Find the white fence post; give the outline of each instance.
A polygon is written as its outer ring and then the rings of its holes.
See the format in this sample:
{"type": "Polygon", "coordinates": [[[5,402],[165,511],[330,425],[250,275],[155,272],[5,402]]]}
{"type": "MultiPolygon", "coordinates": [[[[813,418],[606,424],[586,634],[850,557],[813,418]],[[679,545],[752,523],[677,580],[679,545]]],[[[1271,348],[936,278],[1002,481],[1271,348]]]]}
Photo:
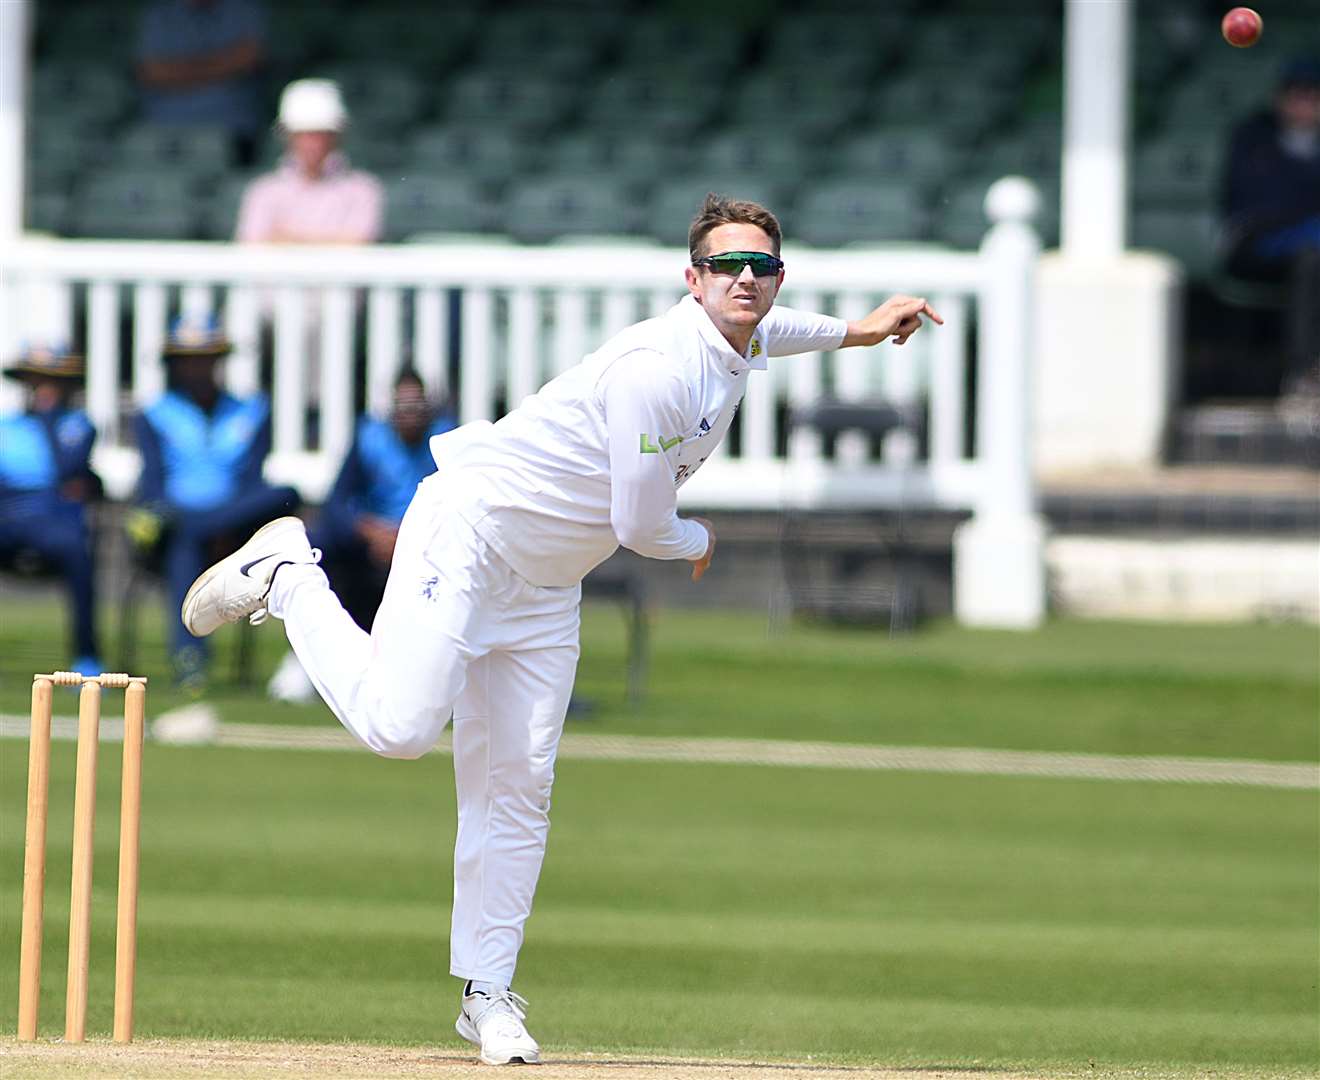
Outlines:
{"type": "Polygon", "coordinates": [[[1030,433],[1033,299],[1034,275],[1041,244],[1030,222],[1039,209],[1040,195],[1034,185],[1021,177],[1007,177],[995,183],[986,195],[986,211],[993,224],[980,249],[989,271],[981,291],[978,357],[977,443],[983,471],[972,519],[959,528],[954,537],[954,603],[957,619],[965,625],[1026,629],[1038,626],[1045,616],[1044,523],[1036,511],[1030,433]]]}

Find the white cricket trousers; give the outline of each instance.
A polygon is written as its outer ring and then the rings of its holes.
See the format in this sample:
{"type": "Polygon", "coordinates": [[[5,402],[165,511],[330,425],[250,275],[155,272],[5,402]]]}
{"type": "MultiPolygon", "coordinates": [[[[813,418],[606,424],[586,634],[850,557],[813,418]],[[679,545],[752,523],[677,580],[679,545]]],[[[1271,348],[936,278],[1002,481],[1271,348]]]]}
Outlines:
{"type": "Polygon", "coordinates": [[[271,614],[283,620],[288,640],[320,694],[346,728],[370,749],[386,757],[417,758],[436,745],[452,712],[454,763],[458,810],[451,937],[451,974],[466,979],[511,985],[546,848],[555,757],[574,680],[578,654],[580,587],[536,587],[517,575],[444,500],[445,486],[435,475],[420,485],[401,526],[386,589],[370,635],[362,631],[344,610],[318,566],[285,567],[276,575],[268,603],[271,614]]]}

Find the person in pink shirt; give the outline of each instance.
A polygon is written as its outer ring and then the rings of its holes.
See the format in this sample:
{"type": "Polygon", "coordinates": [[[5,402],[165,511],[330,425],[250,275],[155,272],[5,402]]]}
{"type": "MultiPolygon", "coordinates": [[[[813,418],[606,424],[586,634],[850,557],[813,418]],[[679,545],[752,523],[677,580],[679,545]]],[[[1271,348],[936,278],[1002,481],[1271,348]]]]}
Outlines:
{"type": "Polygon", "coordinates": [[[347,158],[337,147],[349,117],[336,83],[328,79],[306,79],[290,82],[281,95],[278,124],[288,151],[277,170],[254,179],[246,188],[239,211],[235,240],[247,243],[322,243],[367,244],[380,238],[383,215],[383,189],[375,176],[351,168],[347,158]]]}

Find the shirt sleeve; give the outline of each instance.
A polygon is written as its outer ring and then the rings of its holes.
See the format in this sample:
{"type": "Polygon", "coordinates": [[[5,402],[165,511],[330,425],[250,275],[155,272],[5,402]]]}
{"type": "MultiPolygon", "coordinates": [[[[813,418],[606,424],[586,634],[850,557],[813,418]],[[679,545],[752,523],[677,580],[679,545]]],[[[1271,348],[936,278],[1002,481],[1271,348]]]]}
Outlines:
{"type": "Polygon", "coordinates": [[[764,337],[767,353],[772,356],[780,356],[819,351],[830,351],[840,347],[847,333],[847,321],[837,317],[800,311],[775,305],[760,323],[758,328],[764,337]]]}
{"type": "Polygon", "coordinates": [[[274,190],[264,177],[255,180],[247,186],[243,193],[235,231],[235,240],[241,243],[263,243],[272,240],[274,229],[274,190]]]}
{"type": "Polygon", "coordinates": [[[708,545],[708,534],[699,523],[678,518],[674,468],[664,444],[684,432],[687,389],[682,379],[659,369],[660,355],[645,349],[620,356],[596,386],[604,405],[611,472],[611,524],[619,544],[644,556],[659,559],[690,559],[702,556],[708,545]]]}
{"type": "Polygon", "coordinates": [[[374,176],[366,173],[357,173],[354,178],[359,186],[342,226],[343,237],[357,242],[370,243],[377,241],[381,237],[384,199],[382,186],[374,176]]]}

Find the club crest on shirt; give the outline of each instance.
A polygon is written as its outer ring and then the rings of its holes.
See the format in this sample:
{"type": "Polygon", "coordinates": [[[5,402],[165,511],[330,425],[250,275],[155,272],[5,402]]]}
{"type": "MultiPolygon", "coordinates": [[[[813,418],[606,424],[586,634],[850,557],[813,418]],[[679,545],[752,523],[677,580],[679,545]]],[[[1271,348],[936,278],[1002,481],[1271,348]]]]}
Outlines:
{"type": "Polygon", "coordinates": [[[750,357],[753,358],[758,357],[762,351],[761,345],[758,338],[753,337],[751,340],[750,351],[750,357]]]}

